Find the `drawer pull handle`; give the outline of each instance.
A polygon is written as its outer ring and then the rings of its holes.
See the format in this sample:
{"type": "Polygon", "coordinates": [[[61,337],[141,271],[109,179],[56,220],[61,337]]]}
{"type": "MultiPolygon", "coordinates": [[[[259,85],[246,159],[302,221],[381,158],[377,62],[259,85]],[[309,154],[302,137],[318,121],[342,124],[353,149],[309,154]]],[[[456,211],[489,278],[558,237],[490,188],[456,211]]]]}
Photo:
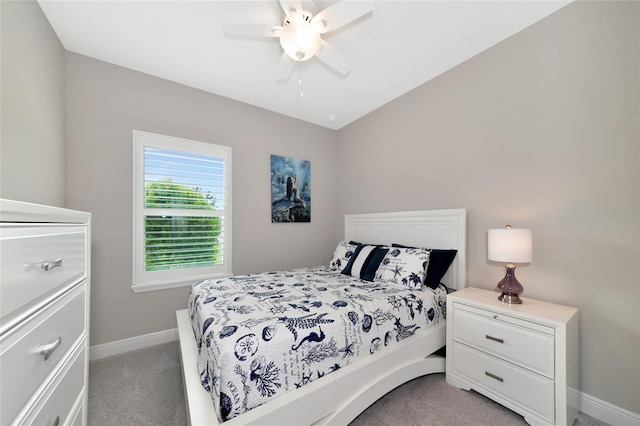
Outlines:
{"type": "Polygon", "coordinates": [[[486,339],[494,341],[502,344],[503,342],[504,344],[504,340],[499,338],[488,335],[485,335],[485,337],[486,339]]]}
{"type": "Polygon", "coordinates": [[[58,337],[55,342],[52,343],[48,345],[43,346],[40,350],[40,354],[43,356],[45,361],[47,361],[53,353],[60,345],[62,341],[62,337],[58,337]]]}
{"type": "Polygon", "coordinates": [[[58,258],[57,260],[49,261],[43,261],[40,267],[46,271],[48,271],[56,267],[61,267],[62,265],[62,258],[58,258]]]}
{"type": "Polygon", "coordinates": [[[500,382],[503,382],[504,380],[504,379],[496,375],[489,372],[485,371],[485,375],[494,379],[500,382]]]}
{"type": "Polygon", "coordinates": [[[60,422],[60,416],[57,416],[52,424],[52,426],[58,426],[60,422]]]}
{"type": "Polygon", "coordinates": [[[54,268],[62,266],[62,258],[59,258],[55,260],[41,260],[36,262],[30,263],[25,264],[25,271],[29,271],[40,268],[48,271],[54,268]]]}

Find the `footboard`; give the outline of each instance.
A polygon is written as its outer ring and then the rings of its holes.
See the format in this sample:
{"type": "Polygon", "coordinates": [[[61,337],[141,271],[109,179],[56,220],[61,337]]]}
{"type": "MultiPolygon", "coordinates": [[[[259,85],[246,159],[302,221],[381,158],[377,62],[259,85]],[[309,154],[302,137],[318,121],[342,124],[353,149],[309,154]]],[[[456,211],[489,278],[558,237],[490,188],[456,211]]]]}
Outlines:
{"type": "MultiPolygon", "coordinates": [[[[396,387],[413,379],[428,374],[445,371],[445,359],[433,353],[444,346],[446,338],[445,322],[415,334],[411,339],[406,339],[371,356],[348,365],[335,372],[228,421],[224,422],[224,426],[247,425],[285,425],[289,424],[346,425],[378,399],[396,387]]],[[[181,310],[176,312],[178,325],[187,416],[191,425],[219,425],[210,396],[201,385],[197,365],[197,348],[187,310],[181,310]]]]}

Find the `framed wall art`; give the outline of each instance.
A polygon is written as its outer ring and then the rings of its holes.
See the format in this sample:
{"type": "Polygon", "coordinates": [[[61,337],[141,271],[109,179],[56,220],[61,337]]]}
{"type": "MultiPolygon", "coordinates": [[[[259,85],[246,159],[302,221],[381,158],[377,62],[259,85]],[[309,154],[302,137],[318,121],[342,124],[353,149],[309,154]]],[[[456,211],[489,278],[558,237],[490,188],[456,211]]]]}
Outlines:
{"type": "Polygon", "coordinates": [[[287,157],[271,155],[271,212],[272,222],[311,222],[311,203],[310,186],[311,182],[310,167],[309,161],[287,157]]]}

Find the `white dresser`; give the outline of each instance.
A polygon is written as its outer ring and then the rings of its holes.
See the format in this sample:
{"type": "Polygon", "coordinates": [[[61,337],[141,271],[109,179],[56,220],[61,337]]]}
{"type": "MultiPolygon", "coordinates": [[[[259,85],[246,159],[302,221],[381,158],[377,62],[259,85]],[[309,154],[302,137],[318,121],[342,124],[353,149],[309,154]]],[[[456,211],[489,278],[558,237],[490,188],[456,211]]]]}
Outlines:
{"type": "Polygon", "coordinates": [[[88,337],[90,277],[90,214],[64,209],[0,199],[0,425],[35,425],[39,426],[86,425],[87,406],[89,343],[88,337]]]}
{"type": "Polygon", "coordinates": [[[578,398],[570,398],[578,393],[578,312],[575,308],[523,298],[523,305],[512,305],[503,303],[498,300],[499,293],[475,288],[467,288],[447,295],[447,336],[446,379],[448,383],[463,389],[473,389],[522,415],[530,425],[572,425],[578,413],[578,398]]]}

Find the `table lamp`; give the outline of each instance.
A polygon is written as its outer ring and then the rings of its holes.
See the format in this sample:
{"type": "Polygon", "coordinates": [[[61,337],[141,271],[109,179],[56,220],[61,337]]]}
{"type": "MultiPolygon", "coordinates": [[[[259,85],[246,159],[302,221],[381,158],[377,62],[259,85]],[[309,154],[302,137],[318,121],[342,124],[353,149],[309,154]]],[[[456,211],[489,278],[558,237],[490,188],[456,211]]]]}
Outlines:
{"type": "Polygon", "coordinates": [[[515,276],[515,271],[516,267],[513,263],[530,263],[532,260],[532,234],[530,229],[515,229],[508,225],[503,229],[492,229],[488,230],[488,259],[492,261],[507,262],[506,267],[506,275],[498,284],[498,288],[502,293],[498,298],[501,302],[512,304],[523,304],[519,296],[524,291],[523,287],[518,281],[515,276]]]}

